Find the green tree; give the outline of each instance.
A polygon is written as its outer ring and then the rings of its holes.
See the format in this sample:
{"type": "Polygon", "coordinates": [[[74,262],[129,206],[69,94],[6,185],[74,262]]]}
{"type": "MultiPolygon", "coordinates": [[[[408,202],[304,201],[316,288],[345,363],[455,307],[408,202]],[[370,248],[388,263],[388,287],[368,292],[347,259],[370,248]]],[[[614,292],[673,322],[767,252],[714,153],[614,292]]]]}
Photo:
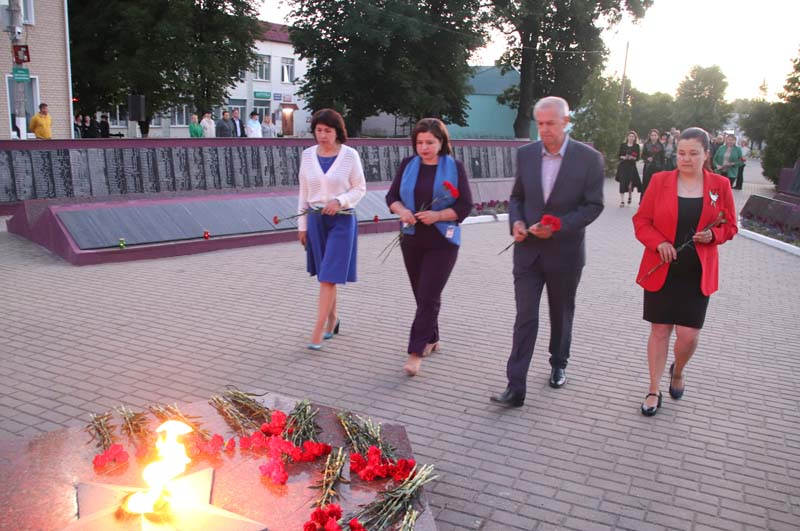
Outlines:
{"type": "Polygon", "coordinates": [[[731,113],[731,106],[724,100],[724,94],[728,84],[726,77],[717,65],[705,68],[696,65],[692,68],[687,76],[678,87],[675,103],[675,110],[674,119],[678,128],[683,129],[695,126],[700,127],[712,133],[720,130],[727,121],[731,113]]]}
{"type": "Polygon", "coordinates": [[[82,109],[89,112],[108,108],[125,101],[125,94],[143,94],[146,98],[147,125],[152,116],[177,104],[194,102],[204,107],[220,103],[229,88],[239,80],[239,72],[249,68],[255,58],[253,50],[255,40],[261,30],[256,17],[256,0],[82,0],[69,2],[71,57],[74,95],[80,100],[82,109]]]}
{"type": "Polygon", "coordinates": [[[617,155],[620,143],[624,141],[630,120],[630,107],[626,104],[620,104],[619,97],[621,90],[621,83],[618,79],[610,77],[603,77],[598,73],[594,76],[590,76],[589,80],[583,90],[583,96],[580,103],[576,109],[572,121],[574,126],[570,133],[575,139],[590,143],[605,156],[606,175],[613,175],[619,162],[617,155]]]}
{"type": "Polygon", "coordinates": [[[763,142],[766,139],[768,127],[770,122],[771,108],[772,104],[763,100],[753,100],[741,110],[739,122],[740,126],[752,143],[752,145],[757,145],[760,150],[763,142]]]}
{"type": "Polygon", "coordinates": [[[349,134],[358,135],[364,118],[382,112],[415,118],[427,116],[440,117],[444,122],[466,125],[468,82],[473,70],[466,62],[472,52],[484,43],[483,18],[479,0],[420,0],[412,2],[404,0],[290,0],[292,22],[290,36],[296,52],[308,61],[308,69],[300,92],[308,101],[312,110],[327,107],[338,109],[345,116],[349,134]]]}
{"type": "Polygon", "coordinates": [[[606,53],[601,36],[603,29],[617,24],[626,11],[635,19],[642,18],[653,0],[491,0],[492,23],[507,35],[507,50],[498,62],[508,68],[517,68],[520,72],[520,85],[517,91],[506,94],[506,99],[516,100],[517,116],[514,123],[515,136],[526,139],[529,135],[533,106],[536,100],[548,95],[560,95],[574,108],[580,101],[582,91],[590,74],[602,65],[606,53]]]}
{"type": "Polygon", "coordinates": [[[793,60],[793,70],[787,78],[784,90],[780,95],[782,101],[772,105],[766,140],[767,146],[762,161],[763,174],[777,184],[782,168],[793,166],[800,156],[800,56],[793,60]]]}
{"type": "Polygon", "coordinates": [[[649,130],[655,128],[661,131],[669,130],[674,124],[673,120],[674,106],[674,100],[672,96],[668,94],[660,92],[649,94],[633,89],[630,92],[631,117],[630,128],[635,131],[642,137],[646,137],[649,130]]]}

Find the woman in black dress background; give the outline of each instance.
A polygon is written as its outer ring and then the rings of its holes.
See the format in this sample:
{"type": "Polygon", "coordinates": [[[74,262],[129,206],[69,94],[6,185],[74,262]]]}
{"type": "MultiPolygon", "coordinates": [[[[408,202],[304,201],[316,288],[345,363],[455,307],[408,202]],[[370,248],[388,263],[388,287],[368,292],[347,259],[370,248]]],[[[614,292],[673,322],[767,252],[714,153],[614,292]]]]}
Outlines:
{"type": "Polygon", "coordinates": [[[651,178],[654,173],[664,170],[664,147],[659,140],[659,131],[656,129],[651,129],[648,136],[648,140],[644,144],[642,148],[642,158],[644,161],[642,184],[642,194],[646,191],[651,178]]]}
{"type": "Polygon", "coordinates": [[[638,141],[638,136],[635,131],[629,131],[625,141],[620,146],[618,155],[620,160],[617,170],[616,179],[619,183],[620,203],[619,207],[624,207],[624,194],[628,192],[628,198],[627,203],[631,205],[631,199],[633,188],[642,193],[642,186],[638,170],[636,164],[640,157],[641,150],[638,141]]]}

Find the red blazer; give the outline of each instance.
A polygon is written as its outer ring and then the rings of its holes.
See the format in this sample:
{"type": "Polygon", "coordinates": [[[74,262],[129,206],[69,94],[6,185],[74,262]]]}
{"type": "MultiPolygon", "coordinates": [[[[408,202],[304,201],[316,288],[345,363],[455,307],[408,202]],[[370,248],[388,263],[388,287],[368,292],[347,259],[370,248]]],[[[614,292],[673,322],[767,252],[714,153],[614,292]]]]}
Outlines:
{"type": "MultiPolygon", "coordinates": [[[[670,264],[662,266],[648,277],[643,278],[647,273],[661,262],[660,256],[656,249],[660,243],[667,241],[675,245],[678,213],[677,178],[678,170],[654,173],[637,213],[633,217],[633,221],[636,237],[645,247],[636,281],[647,291],[658,291],[664,286],[670,264]]],[[[697,253],[702,266],[701,291],[706,297],[718,290],[718,251],[717,246],[731,239],[738,231],[736,209],[733,199],[730,182],[728,178],[704,170],[703,199],[703,207],[696,231],[700,231],[716,219],[720,210],[724,211],[726,223],[712,228],[714,239],[710,244],[696,244],[697,253]],[[717,197],[712,205],[712,193],[717,197]]]]}

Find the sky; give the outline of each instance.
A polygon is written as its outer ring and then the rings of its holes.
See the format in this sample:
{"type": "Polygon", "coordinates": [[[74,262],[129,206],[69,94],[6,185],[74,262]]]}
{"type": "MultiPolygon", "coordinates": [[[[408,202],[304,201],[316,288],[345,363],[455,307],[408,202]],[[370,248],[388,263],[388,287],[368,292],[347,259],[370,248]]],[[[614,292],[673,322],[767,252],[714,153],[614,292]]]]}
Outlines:
{"type": "MultiPolygon", "coordinates": [[[[728,79],[727,100],[759,97],[759,85],[765,80],[768,86],[767,100],[776,101],[792,68],[792,60],[800,55],[800,0],[656,0],[643,19],[635,24],[628,20],[604,32],[604,40],[609,51],[605,73],[621,77],[624,68],[626,42],[629,46],[626,75],[636,89],[646,93],[663,92],[673,95],[694,64],[704,67],[718,65],[728,79]]],[[[491,43],[476,53],[470,63],[486,65],[491,64],[503,53],[504,40],[497,34],[491,43]]],[[[284,23],[289,10],[283,0],[265,0],[260,11],[262,20],[284,23]]]]}

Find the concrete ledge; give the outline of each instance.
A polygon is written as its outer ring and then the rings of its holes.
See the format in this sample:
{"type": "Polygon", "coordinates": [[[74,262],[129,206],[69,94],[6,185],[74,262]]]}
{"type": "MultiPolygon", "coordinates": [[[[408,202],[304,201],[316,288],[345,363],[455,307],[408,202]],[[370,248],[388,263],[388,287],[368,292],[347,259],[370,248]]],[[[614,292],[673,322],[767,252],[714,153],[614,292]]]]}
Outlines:
{"type": "Polygon", "coordinates": [[[768,237],[758,233],[739,227],[738,234],[746,238],[760,242],[777,249],[787,252],[796,256],[800,256],[800,247],[768,237]]]}

